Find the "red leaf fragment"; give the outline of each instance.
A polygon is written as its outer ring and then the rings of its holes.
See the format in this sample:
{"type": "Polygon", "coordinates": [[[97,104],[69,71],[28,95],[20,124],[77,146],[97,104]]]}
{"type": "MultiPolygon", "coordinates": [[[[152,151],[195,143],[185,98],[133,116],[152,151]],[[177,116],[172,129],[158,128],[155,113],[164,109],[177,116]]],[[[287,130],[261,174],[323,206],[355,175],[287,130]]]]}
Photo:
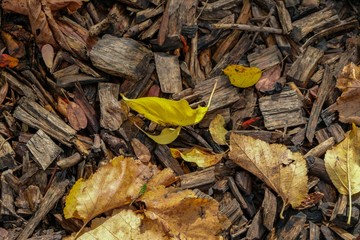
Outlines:
{"type": "Polygon", "coordinates": [[[18,59],[11,56],[7,54],[1,54],[0,57],[0,67],[6,67],[8,66],[9,68],[13,68],[17,66],[19,62],[19,60],[18,59]]]}

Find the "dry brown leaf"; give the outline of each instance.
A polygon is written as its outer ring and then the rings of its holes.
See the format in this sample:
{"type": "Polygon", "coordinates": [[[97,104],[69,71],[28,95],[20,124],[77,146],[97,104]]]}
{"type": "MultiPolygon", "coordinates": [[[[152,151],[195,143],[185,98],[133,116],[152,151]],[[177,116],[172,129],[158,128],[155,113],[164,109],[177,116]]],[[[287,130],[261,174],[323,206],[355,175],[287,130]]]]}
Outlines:
{"type": "Polygon", "coordinates": [[[180,158],[180,157],[184,160],[188,162],[192,162],[196,164],[198,166],[203,168],[212,166],[218,163],[223,158],[224,154],[222,153],[217,154],[212,152],[202,150],[198,148],[194,147],[190,149],[180,150],[174,148],[170,148],[172,156],[175,158],[180,158]]]}
{"type": "Polygon", "coordinates": [[[42,57],[46,66],[50,69],[52,68],[53,64],[54,57],[55,55],[53,47],[49,44],[45,44],[41,49],[42,57]]]}
{"type": "Polygon", "coordinates": [[[77,218],[83,220],[85,224],[99,214],[118,207],[128,204],[133,200],[137,198],[140,190],[145,183],[159,170],[152,164],[145,165],[131,158],[125,158],[121,156],[115,158],[106,165],[99,168],[96,173],[86,180],[80,179],[77,181],[66,198],[66,205],[64,209],[64,214],[66,218],[77,218]]]}
{"type": "Polygon", "coordinates": [[[299,152],[292,152],[286,148],[286,146],[278,144],[269,144],[263,141],[247,136],[232,133],[230,137],[230,147],[229,158],[246,170],[252,173],[268,185],[272,189],[277,192],[284,202],[281,216],[286,205],[290,204],[294,208],[301,206],[301,203],[306,199],[308,190],[307,185],[308,179],[306,161],[304,157],[299,152]]]}
{"type": "Polygon", "coordinates": [[[223,116],[218,114],[210,123],[209,128],[210,133],[213,139],[217,144],[221,145],[225,145],[227,144],[226,139],[227,130],[224,128],[225,122],[223,116]]]}
{"type": "Polygon", "coordinates": [[[156,188],[157,186],[161,185],[165,186],[169,186],[178,180],[174,172],[169,168],[166,168],[162,170],[157,174],[151,178],[147,184],[147,190],[152,190],[156,188]]]}
{"type": "Polygon", "coordinates": [[[213,199],[198,198],[192,190],[180,190],[172,187],[167,188],[160,186],[155,189],[147,192],[141,197],[141,201],[145,202],[146,208],[144,211],[146,217],[152,220],[159,222],[172,237],[176,237],[178,239],[219,239],[218,234],[230,224],[229,220],[219,212],[219,205],[217,201],[213,199]]]}
{"type": "Polygon", "coordinates": [[[281,69],[280,65],[277,65],[268,70],[263,73],[259,81],[255,84],[256,89],[262,92],[274,91],[280,83],[278,83],[281,76],[281,69]]]}
{"type": "MultiPolygon", "coordinates": [[[[360,192],[360,131],[354,123],[351,131],[347,132],[344,140],[332,148],[327,151],[324,158],[326,170],[331,180],[339,192],[340,193],[345,195],[349,195],[349,200],[350,206],[352,201],[351,197],[352,195],[360,192]]],[[[352,207],[350,207],[348,217],[348,224],[350,224],[351,215],[351,211],[352,207]]]]}
{"type": "Polygon", "coordinates": [[[360,93],[360,66],[356,66],[355,64],[351,63],[344,67],[342,71],[337,80],[336,87],[342,91],[342,95],[338,98],[334,109],[339,112],[339,121],[346,123],[351,123],[353,122],[360,126],[360,98],[358,97],[360,93]]]}
{"type": "Polygon", "coordinates": [[[145,163],[149,162],[151,159],[151,154],[149,150],[146,145],[144,145],[141,141],[136,138],[132,138],[134,139],[131,139],[131,145],[137,158],[142,162],[145,163]]]}
{"type": "Polygon", "coordinates": [[[66,111],[67,113],[67,117],[71,126],[76,130],[78,131],[79,130],[86,128],[87,124],[87,120],[86,116],[84,112],[80,106],[74,102],[72,102],[70,101],[67,106],[66,111]]]}
{"type": "Polygon", "coordinates": [[[91,240],[104,239],[109,240],[132,239],[136,240],[149,239],[157,239],[155,240],[169,239],[163,231],[158,227],[151,225],[157,224],[152,221],[143,221],[143,215],[137,214],[131,210],[123,210],[118,213],[112,216],[104,221],[95,218],[92,222],[91,230],[85,233],[76,239],[81,240],[91,240]],[[146,228],[145,232],[143,228],[146,228]],[[101,221],[99,223],[96,221],[101,221]]]}

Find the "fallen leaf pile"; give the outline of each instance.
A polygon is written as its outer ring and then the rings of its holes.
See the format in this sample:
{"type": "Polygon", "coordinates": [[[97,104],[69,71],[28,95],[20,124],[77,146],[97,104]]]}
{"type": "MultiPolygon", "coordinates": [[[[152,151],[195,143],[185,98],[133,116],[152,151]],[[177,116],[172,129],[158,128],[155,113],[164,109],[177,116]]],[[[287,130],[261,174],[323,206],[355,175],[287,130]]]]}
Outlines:
{"type": "Polygon", "coordinates": [[[97,172],[87,180],[80,179],[75,184],[66,198],[66,205],[64,212],[65,218],[75,218],[83,220],[84,226],[94,218],[100,214],[116,208],[120,209],[120,213],[115,213],[105,220],[100,218],[92,221],[91,228],[77,234],[82,234],[79,239],[167,239],[180,236],[181,239],[218,239],[218,234],[229,226],[229,220],[219,212],[219,205],[217,200],[199,197],[191,190],[184,190],[173,187],[167,187],[162,184],[171,184],[174,180],[174,175],[167,168],[159,172],[155,166],[150,164],[146,165],[132,158],[116,157],[107,164],[99,168],[97,172]],[[144,210],[135,211],[128,206],[135,200],[145,204],[144,210]]]}

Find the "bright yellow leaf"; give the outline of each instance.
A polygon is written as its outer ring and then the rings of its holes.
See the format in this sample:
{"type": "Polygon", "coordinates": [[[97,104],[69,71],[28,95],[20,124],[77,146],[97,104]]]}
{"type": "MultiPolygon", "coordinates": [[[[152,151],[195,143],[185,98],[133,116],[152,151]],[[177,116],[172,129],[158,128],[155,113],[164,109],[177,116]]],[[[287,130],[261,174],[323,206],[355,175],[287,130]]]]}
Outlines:
{"type": "Polygon", "coordinates": [[[225,75],[227,75],[232,85],[233,85],[240,88],[245,88],[250,87],[256,84],[261,77],[262,73],[262,72],[259,68],[255,67],[247,67],[240,65],[228,65],[223,71],[225,75]]]}
{"type": "Polygon", "coordinates": [[[156,166],[149,164],[145,165],[131,158],[125,158],[121,156],[113,159],[107,164],[100,167],[88,180],[79,179],[75,184],[66,198],[66,205],[64,209],[65,218],[77,218],[83,220],[86,225],[92,218],[98,215],[109,210],[128,204],[133,200],[137,198],[141,187],[158,171],[156,166]]]}
{"type": "Polygon", "coordinates": [[[255,139],[251,137],[232,133],[230,136],[230,147],[229,158],[246,170],[250,172],[267,184],[272,189],[279,194],[283,201],[283,208],[281,212],[281,218],[286,205],[290,204],[294,208],[301,206],[302,202],[306,199],[308,190],[307,185],[308,182],[306,160],[299,152],[291,152],[285,145],[277,144],[269,144],[261,140],[255,139]]]}
{"type": "Polygon", "coordinates": [[[147,192],[141,197],[141,201],[145,203],[146,207],[144,211],[146,217],[161,224],[164,228],[173,238],[180,239],[221,239],[217,234],[228,227],[230,223],[228,219],[219,212],[219,204],[216,200],[209,198],[200,198],[191,190],[181,190],[173,187],[167,188],[160,186],[152,191],[147,192]]]}
{"type": "Polygon", "coordinates": [[[180,132],[181,128],[181,126],[180,126],[175,129],[173,128],[164,128],[159,135],[156,135],[150,134],[140,128],[139,129],[143,132],[150,138],[156,142],[156,143],[166,145],[164,144],[169,144],[175,140],[178,136],[180,132]]]}
{"type": "Polygon", "coordinates": [[[173,157],[178,158],[180,155],[183,160],[184,160],[188,162],[193,162],[197,164],[197,166],[201,167],[203,168],[212,166],[216,164],[222,159],[223,155],[224,154],[219,154],[211,153],[201,150],[197,148],[193,148],[182,151],[179,150],[174,148],[170,148],[173,157]]]}
{"type": "Polygon", "coordinates": [[[218,114],[211,122],[209,126],[209,130],[212,137],[215,142],[220,145],[226,145],[226,137],[227,131],[224,127],[225,123],[223,116],[218,114]]]}
{"type": "MultiPolygon", "coordinates": [[[[360,192],[360,130],[353,123],[351,131],[347,132],[344,140],[332,148],[327,151],[324,158],[326,170],[332,182],[340,193],[345,195],[349,195],[349,202],[351,206],[352,200],[351,196],[355,194],[360,192]]],[[[350,206],[348,217],[348,224],[350,224],[351,216],[351,208],[350,206]]]]}
{"type": "Polygon", "coordinates": [[[200,122],[203,118],[208,110],[208,106],[206,107],[199,106],[197,109],[192,109],[189,104],[186,100],[181,100],[177,101],[163,98],[153,97],[144,97],[136,99],[129,99],[121,94],[124,100],[128,105],[131,109],[141,114],[146,118],[161,125],[186,126],[190,125],[194,125],[200,122]]]}

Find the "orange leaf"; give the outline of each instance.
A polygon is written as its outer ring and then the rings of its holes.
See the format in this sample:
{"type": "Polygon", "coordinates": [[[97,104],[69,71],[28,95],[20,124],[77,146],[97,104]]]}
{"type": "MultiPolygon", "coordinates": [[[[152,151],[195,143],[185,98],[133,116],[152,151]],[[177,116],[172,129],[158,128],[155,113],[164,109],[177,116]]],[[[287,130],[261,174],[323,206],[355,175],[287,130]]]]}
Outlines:
{"type": "Polygon", "coordinates": [[[6,67],[8,66],[9,68],[13,68],[17,66],[19,62],[19,60],[18,59],[11,56],[7,54],[1,54],[0,57],[0,67],[6,67]]]}

